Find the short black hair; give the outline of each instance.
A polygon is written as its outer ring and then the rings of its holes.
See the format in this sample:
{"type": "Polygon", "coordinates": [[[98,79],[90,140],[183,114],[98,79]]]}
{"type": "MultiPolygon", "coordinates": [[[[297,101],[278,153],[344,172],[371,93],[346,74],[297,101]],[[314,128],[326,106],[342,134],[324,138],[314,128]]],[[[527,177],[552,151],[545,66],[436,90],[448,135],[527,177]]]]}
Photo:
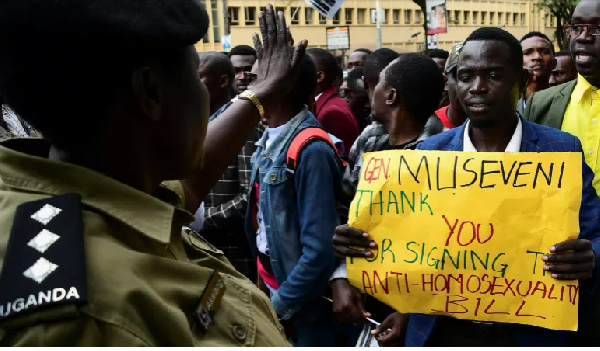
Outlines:
{"type": "Polygon", "coordinates": [[[368,49],[364,48],[359,48],[353,51],[356,52],[360,52],[365,53],[369,55],[372,54],[372,51],[368,49]]]}
{"type": "Polygon", "coordinates": [[[560,51],[555,54],[555,56],[556,58],[565,56],[572,57],[572,53],[569,51],[560,51]]]}
{"type": "Polygon", "coordinates": [[[298,79],[289,95],[291,97],[293,106],[300,108],[307,103],[315,89],[317,84],[317,67],[309,56],[307,55],[303,57],[300,63],[299,70],[298,79]]]}
{"type": "Polygon", "coordinates": [[[395,51],[388,48],[382,48],[375,51],[370,55],[366,59],[364,67],[364,78],[366,83],[371,87],[375,87],[379,80],[379,75],[383,69],[388,66],[391,62],[401,55],[395,51]]]}
{"type": "Polygon", "coordinates": [[[483,27],[476,30],[466,39],[465,44],[470,41],[498,41],[506,43],[509,48],[510,57],[513,62],[513,67],[517,72],[521,72],[523,69],[523,57],[522,48],[519,41],[510,33],[503,29],[495,27],[483,27]]]}
{"type": "Polygon", "coordinates": [[[307,104],[308,101],[315,89],[317,84],[317,69],[311,58],[307,55],[303,57],[300,63],[298,77],[297,81],[289,94],[291,98],[291,102],[294,107],[300,108],[307,104]]]}
{"type": "Polygon", "coordinates": [[[386,69],[385,78],[385,86],[394,88],[400,96],[405,107],[408,111],[420,124],[425,125],[428,119],[437,109],[445,88],[445,80],[437,64],[427,56],[415,53],[408,53],[402,55],[398,60],[394,62],[386,69]]]}
{"type": "Polygon", "coordinates": [[[200,60],[200,66],[209,66],[214,69],[211,69],[211,73],[220,76],[224,74],[228,76],[230,84],[231,85],[235,77],[235,71],[233,66],[229,58],[221,53],[217,52],[202,52],[198,53],[200,60]]]}
{"type": "Polygon", "coordinates": [[[357,88],[357,81],[360,80],[364,80],[364,71],[363,67],[358,67],[348,72],[347,83],[348,89],[353,90],[357,88]]]}
{"type": "Polygon", "coordinates": [[[229,57],[237,55],[246,55],[257,56],[257,53],[255,49],[248,45],[238,45],[231,49],[229,53],[229,57]]]}
{"type": "Polygon", "coordinates": [[[311,56],[312,59],[317,68],[325,73],[325,77],[324,84],[326,87],[330,87],[336,79],[338,75],[338,65],[335,58],[333,54],[328,51],[324,49],[318,48],[311,48],[306,51],[307,54],[311,56]]]}
{"type": "Polygon", "coordinates": [[[429,51],[428,56],[429,57],[433,59],[434,58],[446,59],[446,61],[449,57],[449,52],[445,50],[436,48],[429,51]]]}
{"type": "Polygon", "coordinates": [[[520,43],[521,43],[526,40],[531,38],[538,37],[546,40],[550,45],[551,50],[554,56],[555,54],[554,45],[551,39],[545,34],[541,32],[537,31],[533,31],[528,33],[521,38],[520,43]]]}

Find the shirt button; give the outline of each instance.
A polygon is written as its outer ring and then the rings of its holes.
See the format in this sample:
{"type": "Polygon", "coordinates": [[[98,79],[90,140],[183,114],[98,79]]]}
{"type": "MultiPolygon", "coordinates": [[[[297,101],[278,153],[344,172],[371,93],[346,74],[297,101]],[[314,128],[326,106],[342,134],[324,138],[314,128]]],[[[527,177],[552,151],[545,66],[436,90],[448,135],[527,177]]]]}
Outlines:
{"type": "Polygon", "coordinates": [[[273,181],[276,181],[277,179],[277,175],[275,174],[271,174],[270,178],[272,182],[273,181]]]}
{"type": "Polygon", "coordinates": [[[238,325],[234,325],[232,329],[232,333],[234,337],[237,341],[242,342],[246,341],[247,335],[246,331],[245,330],[242,326],[238,325]]]}
{"type": "Polygon", "coordinates": [[[597,119],[594,118],[592,121],[595,125],[597,123],[597,119]]]}
{"type": "Polygon", "coordinates": [[[590,156],[594,154],[593,153],[592,151],[589,151],[589,154],[590,156]]]}

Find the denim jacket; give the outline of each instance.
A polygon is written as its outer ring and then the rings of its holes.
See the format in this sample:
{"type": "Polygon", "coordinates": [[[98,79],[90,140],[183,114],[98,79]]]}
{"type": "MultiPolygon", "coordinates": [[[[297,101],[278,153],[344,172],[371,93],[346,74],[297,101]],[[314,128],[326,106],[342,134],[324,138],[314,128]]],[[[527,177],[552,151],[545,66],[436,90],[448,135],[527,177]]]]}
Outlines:
{"type": "MultiPolygon", "coordinates": [[[[299,163],[295,172],[287,168],[286,159],[287,150],[292,140],[301,130],[311,127],[322,127],[314,116],[305,108],[289,122],[269,147],[265,149],[267,132],[259,141],[252,160],[252,185],[260,179],[259,195],[260,206],[262,210],[272,268],[280,289],[272,296],[272,304],[280,318],[289,319],[302,309],[302,315],[316,315],[310,307],[321,304],[310,303],[318,300],[325,293],[328,283],[328,279],[334,268],[336,261],[331,241],[335,228],[339,223],[339,217],[336,208],[336,191],[340,189],[341,175],[341,166],[331,147],[324,142],[316,141],[308,144],[299,154],[299,163]]],[[[256,202],[255,186],[252,186],[249,198],[253,206],[248,206],[246,221],[246,232],[253,252],[257,256],[255,221],[253,210],[256,202]]]]}

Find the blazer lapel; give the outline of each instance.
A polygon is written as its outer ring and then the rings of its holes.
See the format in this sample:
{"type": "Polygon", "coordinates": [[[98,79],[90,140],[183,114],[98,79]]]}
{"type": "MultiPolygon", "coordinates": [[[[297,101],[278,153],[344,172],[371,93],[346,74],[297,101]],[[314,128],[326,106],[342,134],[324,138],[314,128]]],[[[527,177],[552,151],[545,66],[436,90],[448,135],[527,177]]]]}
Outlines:
{"type": "Polygon", "coordinates": [[[554,97],[550,108],[548,112],[548,116],[545,124],[556,129],[561,129],[564,116],[570,100],[571,95],[576,86],[577,80],[566,84],[554,97]]]}
{"type": "Polygon", "coordinates": [[[448,145],[447,151],[463,151],[464,132],[467,124],[466,122],[459,127],[458,127],[455,135],[448,145]]]}

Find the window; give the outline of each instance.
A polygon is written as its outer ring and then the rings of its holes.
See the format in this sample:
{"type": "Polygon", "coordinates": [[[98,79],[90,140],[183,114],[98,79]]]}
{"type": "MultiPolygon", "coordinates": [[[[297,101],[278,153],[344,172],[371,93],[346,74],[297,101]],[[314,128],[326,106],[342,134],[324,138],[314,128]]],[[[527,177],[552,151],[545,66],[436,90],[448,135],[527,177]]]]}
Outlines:
{"type": "Polygon", "coordinates": [[[392,11],[392,23],[395,24],[400,24],[400,11],[399,9],[395,9],[393,10],[392,11]]]}
{"type": "MultiPolygon", "coordinates": [[[[279,14],[277,13],[282,12],[284,15],[285,17],[285,8],[277,7],[275,7],[275,14],[279,14]]],[[[286,21],[288,21],[287,19],[286,17],[286,21]]]]}
{"type": "Polygon", "coordinates": [[[256,9],[255,7],[245,7],[245,25],[255,25],[256,23],[257,14],[256,9]]]}
{"type": "Polygon", "coordinates": [[[472,20],[472,24],[477,25],[478,23],[479,12],[478,11],[474,11],[473,13],[472,20]]]}
{"type": "Polygon", "coordinates": [[[497,19],[497,23],[498,25],[502,25],[503,23],[503,14],[504,13],[500,12],[499,11],[497,19]]]}
{"type": "Polygon", "coordinates": [[[340,24],[340,14],[341,10],[337,10],[339,11],[334,15],[332,21],[333,19],[333,24],[340,24]]]}
{"type": "Polygon", "coordinates": [[[521,15],[520,13],[520,23],[522,26],[525,25],[526,20],[525,15],[523,12],[521,15]]]}
{"type": "Polygon", "coordinates": [[[314,13],[313,8],[309,7],[307,7],[303,10],[305,10],[305,24],[313,24],[313,15],[314,13]]]}
{"type": "Polygon", "coordinates": [[[519,18],[519,14],[515,13],[513,15],[513,20],[512,24],[515,25],[519,24],[518,23],[519,18]]]}
{"type": "Polygon", "coordinates": [[[469,15],[468,11],[463,11],[463,19],[462,24],[463,24],[467,25],[468,23],[468,15],[469,15]]]}
{"type": "Polygon", "coordinates": [[[290,12],[291,24],[298,25],[299,23],[299,8],[296,8],[290,7],[290,12]]]}
{"type": "Polygon", "coordinates": [[[510,13],[506,13],[505,16],[505,25],[509,25],[510,23],[509,24],[510,18],[510,13]]]}
{"type": "Polygon", "coordinates": [[[482,25],[486,25],[487,23],[487,18],[488,20],[487,15],[489,13],[485,12],[482,12],[481,15],[481,23],[482,25]]]}
{"type": "Polygon", "coordinates": [[[209,43],[208,31],[203,38],[203,43],[209,43]]]}
{"type": "Polygon", "coordinates": [[[357,24],[364,24],[365,22],[366,13],[366,9],[362,8],[363,9],[357,9],[357,24]]]}
{"type": "Polygon", "coordinates": [[[239,24],[239,7],[229,7],[228,10],[229,21],[230,25],[235,26],[239,24]]]}
{"type": "Polygon", "coordinates": [[[353,21],[354,9],[345,9],[345,20],[346,24],[353,24],[353,21]]]}
{"type": "Polygon", "coordinates": [[[319,24],[326,24],[326,17],[324,17],[320,12],[319,14],[319,24]]]}
{"type": "Polygon", "coordinates": [[[213,32],[213,38],[215,39],[212,41],[216,43],[221,42],[220,25],[219,17],[217,0],[211,0],[211,5],[213,32]]]}
{"type": "Polygon", "coordinates": [[[415,24],[422,24],[422,11],[420,10],[416,10],[415,13],[415,24]]]}
{"type": "Polygon", "coordinates": [[[452,11],[451,14],[451,16],[454,16],[451,18],[451,22],[454,24],[460,24],[460,11],[452,11]]]}
{"type": "Polygon", "coordinates": [[[495,23],[495,17],[496,13],[494,12],[490,12],[490,25],[494,25],[495,23]]]}
{"type": "Polygon", "coordinates": [[[404,10],[404,24],[411,24],[412,18],[412,11],[410,10],[404,10]]]}

